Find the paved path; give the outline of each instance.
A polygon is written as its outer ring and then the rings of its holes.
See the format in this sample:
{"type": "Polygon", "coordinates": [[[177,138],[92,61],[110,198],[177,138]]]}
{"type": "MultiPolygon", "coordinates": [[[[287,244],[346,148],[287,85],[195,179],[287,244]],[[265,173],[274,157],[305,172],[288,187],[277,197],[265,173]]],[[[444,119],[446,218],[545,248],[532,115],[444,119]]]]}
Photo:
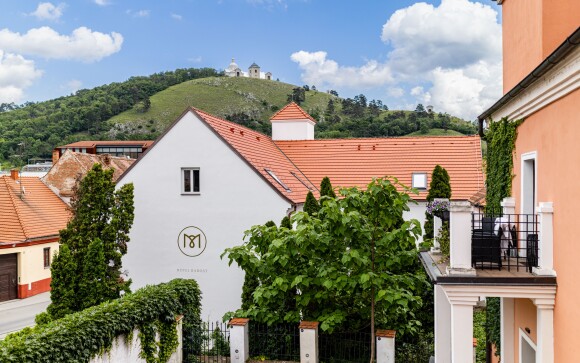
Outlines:
{"type": "Polygon", "coordinates": [[[26,299],[13,300],[0,303],[0,339],[4,338],[6,334],[23,329],[28,326],[33,326],[35,316],[41,312],[45,311],[50,302],[50,293],[46,292],[26,299]]]}

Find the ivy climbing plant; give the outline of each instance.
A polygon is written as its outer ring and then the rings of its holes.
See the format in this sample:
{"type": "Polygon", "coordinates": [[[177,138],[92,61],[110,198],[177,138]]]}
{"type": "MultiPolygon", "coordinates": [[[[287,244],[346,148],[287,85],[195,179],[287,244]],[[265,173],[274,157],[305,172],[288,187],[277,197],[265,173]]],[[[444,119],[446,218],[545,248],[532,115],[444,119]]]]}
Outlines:
{"type": "MultiPolygon", "coordinates": [[[[502,118],[501,120],[492,122],[485,138],[488,143],[486,157],[486,209],[493,211],[499,211],[501,206],[502,199],[511,195],[511,191],[513,176],[513,157],[517,135],[517,128],[524,120],[511,121],[506,118],[502,118]]],[[[500,352],[500,303],[499,298],[493,297],[487,299],[486,320],[486,330],[488,341],[496,346],[496,352],[500,352]]]]}

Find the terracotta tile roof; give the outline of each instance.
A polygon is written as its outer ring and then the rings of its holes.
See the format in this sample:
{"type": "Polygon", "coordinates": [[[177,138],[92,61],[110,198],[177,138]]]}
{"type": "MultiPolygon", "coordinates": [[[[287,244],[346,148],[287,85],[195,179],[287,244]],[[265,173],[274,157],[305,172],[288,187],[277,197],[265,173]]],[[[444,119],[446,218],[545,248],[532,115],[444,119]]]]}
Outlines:
{"type": "Polygon", "coordinates": [[[281,194],[294,203],[303,203],[309,190],[307,186],[318,196],[317,189],[276,145],[268,136],[231,122],[224,120],[192,107],[191,109],[204,121],[244,159],[281,194]],[[281,183],[276,182],[276,177],[281,183]],[[288,191],[283,185],[290,189],[288,191]],[[273,175],[268,172],[269,169],[273,175]]]}
{"type": "Polygon", "coordinates": [[[93,148],[97,146],[129,146],[133,145],[146,148],[152,145],[154,141],[148,140],[119,140],[99,141],[90,140],[86,141],[80,141],[65,145],[56,147],[57,149],[64,148],[93,148]]]}
{"type": "Polygon", "coordinates": [[[294,120],[301,120],[308,119],[316,123],[316,120],[313,118],[299,106],[295,102],[291,102],[276,113],[270,118],[270,121],[280,121],[285,120],[283,121],[294,120]]]}
{"type": "MultiPolygon", "coordinates": [[[[476,136],[457,136],[455,137],[412,137],[349,139],[327,139],[292,141],[275,141],[278,146],[309,179],[314,185],[319,185],[323,177],[328,176],[335,187],[341,186],[345,187],[356,186],[363,187],[370,182],[373,177],[394,176],[405,185],[411,185],[412,172],[426,172],[430,183],[430,175],[436,164],[442,165],[449,173],[452,187],[452,200],[467,200],[484,186],[480,138],[476,136]]],[[[423,191],[413,199],[422,200],[426,198],[427,192],[423,191]]]]}
{"type": "Polygon", "coordinates": [[[469,202],[476,206],[485,206],[486,204],[486,189],[487,188],[483,187],[473,195],[469,198],[469,202]]]}
{"type": "Polygon", "coordinates": [[[96,163],[102,164],[104,169],[114,168],[113,180],[116,181],[122,174],[126,170],[136,161],[132,159],[121,157],[114,157],[106,154],[98,155],[74,152],[67,150],[52,167],[46,175],[41,180],[52,189],[56,193],[62,197],[70,197],[74,186],[78,177],[83,177],[92,167],[96,163]]]}
{"type": "Polygon", "coordinates": [[[20,179],[24,190],[24,198],[19,197],[21,185],[9,176],[0,176],[0,244],[24,242],[37,239],[58,237],[59,230],[65,228],[70,215],[65,204],[45,185],[37,177],[24,177],[20,179]]]}

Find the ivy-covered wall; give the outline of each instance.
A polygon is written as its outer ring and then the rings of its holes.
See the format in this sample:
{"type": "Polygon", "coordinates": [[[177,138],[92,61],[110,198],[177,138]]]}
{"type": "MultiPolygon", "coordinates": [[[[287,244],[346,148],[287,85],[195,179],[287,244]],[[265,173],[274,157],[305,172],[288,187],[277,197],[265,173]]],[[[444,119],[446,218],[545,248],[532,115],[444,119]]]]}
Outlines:
{"type": "MultiPolygon", "coordinates": [[[[506,117],[500,120],[492,122],[488,131],[484,137],[487,141],[486,164],[486,210],[496,212],[500,211],[502,198],[511,196],[511,191],[513,176],[513,163],[515,144],[517,136],[517,128],[524,121],[509,121],[506,117]]],[[[487,298],[486,319],[486,330],[487,340],[496,346],[496,352],[500,352],[500,345],[501,341],[500,334],[500,301],[498,297],[487,298]]]]}
{"type": "Polygon", "coordinates": [[[88,362],[97,355],[106,354],[118,336],[124,335],[132,339],[133,330],[138,328],[141,347],[140,355],[147,363],[158,362],[166,362],[179,345],[176,326],[176,316],[183,315],[184,336],[200,335],[195,329],[200,326],[201,296],[197,283],[193,280],[176,279],[167,283],[146,287],[124,297],[89,308],[43,325],[38,325],[10,335],[0,343],[0,362],[88,362]],[[159,339],[154,338],[159,333],[159,339]]]}

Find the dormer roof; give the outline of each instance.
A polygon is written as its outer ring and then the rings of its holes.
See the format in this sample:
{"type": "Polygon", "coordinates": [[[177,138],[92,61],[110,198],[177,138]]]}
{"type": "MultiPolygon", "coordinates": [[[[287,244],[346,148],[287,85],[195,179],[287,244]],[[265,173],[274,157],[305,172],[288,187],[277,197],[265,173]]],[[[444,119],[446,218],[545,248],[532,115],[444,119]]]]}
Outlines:
{"type": "Polygon", "coordinates": [[[260,66],[258,66],[255,62],[251,64],[249,68],[260,68],[260,66]]]}
{"type": "Polygon", "coordinates": [[[315,123],[317,121],[305,111],[297,104],[295,102],[291,102],[291,103],[287,105],[276,113],[271,117],[270,121],[288,121],[303,120],[307,119],[315,123]]]}

